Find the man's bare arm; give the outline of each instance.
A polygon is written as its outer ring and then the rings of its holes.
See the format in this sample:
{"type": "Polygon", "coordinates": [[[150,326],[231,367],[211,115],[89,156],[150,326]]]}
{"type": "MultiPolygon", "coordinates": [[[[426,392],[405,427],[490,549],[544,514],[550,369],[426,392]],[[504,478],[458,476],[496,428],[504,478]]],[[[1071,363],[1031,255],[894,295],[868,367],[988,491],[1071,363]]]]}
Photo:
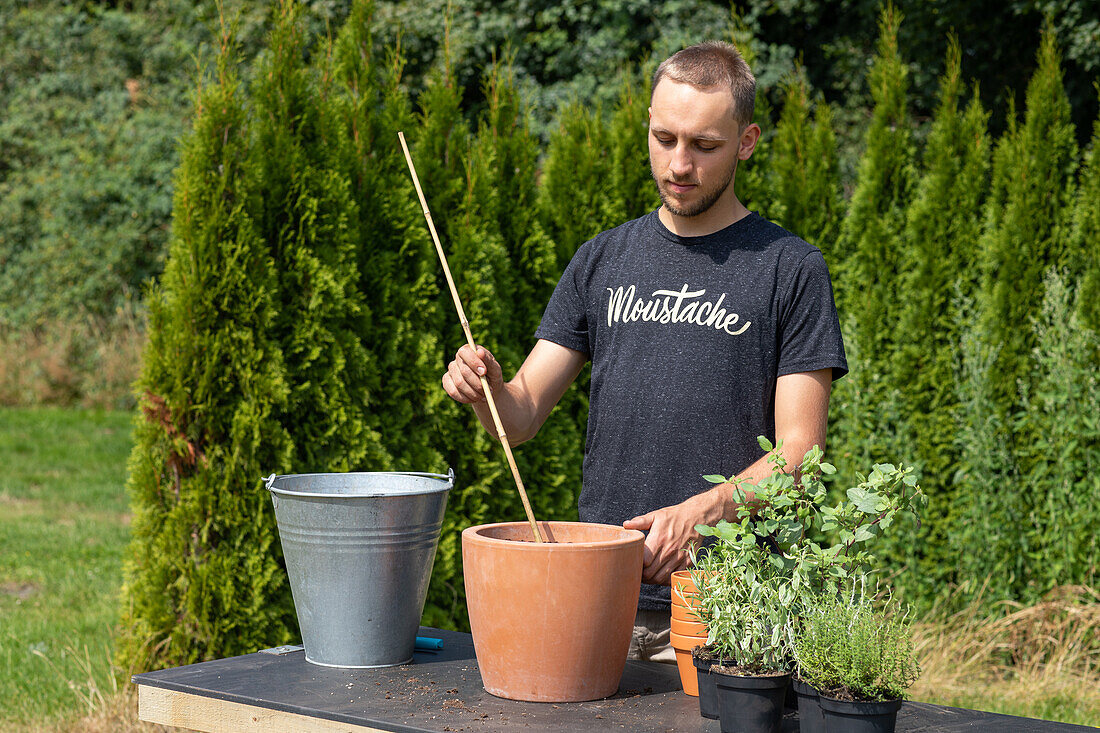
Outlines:
{"type": "MultiPolygon", "coordinates": [[[[696,524],[714,525],[721,519],[736,520],[737,503],[733,500],[731,483],[720,484],[677,505],[660,509],[624,522],[624,527],[649,531],[645,545],[644,582],[668,585],[673,572],[687,566],[688,558],[684,549],[691,543],[700,543],[702,538],[693,530],[696,524]]],[[[832,369],[780,376],[776,383],[775,410],[776,439],[783,441],[782,454],[789,464],[796,465],[814,444],[825,447],[828,406],[832,380],[832,369]]],[[[765,455],[740,473],[737,478],[756,483],[772,472],[765,455]]],[[[753,499],[752,491],[746,491],[747,502],[753,499]]]]}
{"type": "Polygon", "coordinates": [[[500,365],[487,350],[479,346],[476,351],[465,345],[461,347],[442,378],[443,389],[455,400],[472,406],[483,427],[495,437],[497,432],[480,383],[480,375],[486,375],[499,414],[511,445],[516,445],[534,437],[550,413],[580,372],[587,358],[583,353],[546,340],[539,340],[511,381],[504,383],[500,365]]]}

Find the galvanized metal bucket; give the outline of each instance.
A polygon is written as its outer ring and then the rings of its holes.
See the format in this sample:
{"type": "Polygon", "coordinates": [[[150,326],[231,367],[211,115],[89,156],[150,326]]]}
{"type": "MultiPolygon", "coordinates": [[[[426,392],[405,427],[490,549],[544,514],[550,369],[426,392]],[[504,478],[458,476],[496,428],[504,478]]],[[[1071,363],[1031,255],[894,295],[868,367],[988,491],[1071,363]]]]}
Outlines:
{"type": "Polygon", "coordinates": [[[263,479],[272,499],[307,661],[324,666],[361,668],[399,665],[411,661],[448,496],[454,481],[453,470],[446,475],[404,472],[273,475],[263,479]]]}

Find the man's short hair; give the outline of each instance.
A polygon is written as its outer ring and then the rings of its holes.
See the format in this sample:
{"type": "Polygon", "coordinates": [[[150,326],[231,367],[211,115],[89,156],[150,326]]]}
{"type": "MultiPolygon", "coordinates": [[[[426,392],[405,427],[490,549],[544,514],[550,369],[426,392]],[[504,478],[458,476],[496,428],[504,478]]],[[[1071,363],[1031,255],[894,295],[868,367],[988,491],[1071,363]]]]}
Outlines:
{"type": "Polygon", "coordinates": [[[661,63],[654,74],[651,87],[651,97],[660,80],[664,78],[698,87],[728,86],[732,92],[735,116],[741,129],[751,123],[754,111],[755,95],[755,79],[749,67],[735,46],[729,43],[718,41],[708,41],[682,49],[661,63]]]}

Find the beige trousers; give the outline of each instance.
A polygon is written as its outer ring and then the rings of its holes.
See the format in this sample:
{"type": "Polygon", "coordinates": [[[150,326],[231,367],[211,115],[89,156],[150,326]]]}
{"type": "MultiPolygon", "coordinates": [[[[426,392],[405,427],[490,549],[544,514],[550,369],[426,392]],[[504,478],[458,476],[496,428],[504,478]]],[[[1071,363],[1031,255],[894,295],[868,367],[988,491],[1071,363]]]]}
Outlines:
{"type": "Polygon", "coordinates": [[[627,659],[675,664],[675,652],[670,643],[670,611],[661,611],[638,609],[636,616],[627,659]]]}

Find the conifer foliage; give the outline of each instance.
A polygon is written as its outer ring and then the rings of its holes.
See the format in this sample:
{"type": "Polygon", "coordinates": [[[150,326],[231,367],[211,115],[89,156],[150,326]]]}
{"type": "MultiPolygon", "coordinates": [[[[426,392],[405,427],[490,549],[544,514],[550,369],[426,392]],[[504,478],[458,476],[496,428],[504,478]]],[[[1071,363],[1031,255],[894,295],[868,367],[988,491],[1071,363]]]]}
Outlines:
{"type": "Polygon", "coordinates": [[[342,161],[348,141],[343,132],[331,80],[318,79],[315,70],[306,63],[301,4],[287,0],[282,3],[252,90],[256,122],[251,164],[264,185],[256,216],[262,238],[269,244],[278,277],[279,308],[274,332],[282,350],[291,395],[278,418],[294,439],[296,473],[335,471],[386,462],[379,438],[366,421],[372,379],[369,372],[375,368],[359,338],[366,315],[357,281],[358,211],[342,161]]]}
{"type": "Polygon", "coordinates": [[[989,148],[985,114],[975,93],[965,110],[959,107],[964,90],[961,78],[961,49],[952,38],[941,83],[939,104],[926,141],[924,166],[907,211],[900,241],[899,290],[905,295],[898,318],[900,338],[890,366],[890,381],[901,389],[902,411],[913,439],[909,458],[922,470],[922,488],[931,499],[919,532],[912,522],[886,540],[887,553],[896,559],[915,563],[921,571],[905,576],[932,587],[948,580],[954,564],[950,562],[949,517],[954,502],[952,468],[958,461],[953,440],[957,403],[954,383],[959,360],[960,328],[970,314],[961,306],[973,294],[976,244],[981,234],[982,207],[988,186],[989,148]]]}
{"type": "Polygon", "coordinates": [[[132,541],[126,560],[120,655],[126,668],[191,663],[211,656],[243,653],[293,638],[295,625],[269,498],[257,485],[264,472],[288,470],[294,445],[276,417],[286,411],[290,396],[281,344],[273,335],[279,307],[277,270],[252,212],[262,192],[249,168],[254,149],[241,87],[235,75],[232,34],[223,30],[216,79],[197,91],[195,124],[183,144],[181,167],[177,171],[170,256],[161,284],[149,295],[149,339],[139,384],[141,413],[137,420],[129,483],[133,504],[132,541]]]}
{"type": "Polygon", "coordinates": [[[900,419],[900,397],[897,386],[887,380],[899,335],[896,327],[900,309],[897,288],[901,261],[900,243],[907,205],[914,178],[912,130],[907,108],[907,70],[898,45],[899,13],[889,3],[880,14],[878,49],[869,77],[874,106],[856,184],[833,256],[836,294],[851,372],[834,390],[836,426],[833,444],[842,484],[855,485],[854,465],[866,465],[906,444],[906,423],[900,419]]]}
{"type": "MultiPolygon", "coordinates": [[[[476,339],[492,351],[509,377],[520,367],[553,286],[579,245],[599,232],[659,206],[647,161],[647,85],[642,75],[623,73],[618,104],[604,111],[575,101],[562,108],[545,149],[540,149],[508,61],[490,65],[483,80],[485,107],[468,118],[448,54],[414,103],[403,82],[403,51],[373,42],[371,0],[354,0],[348,21],[331,40],[314,44],[303,31],[303,4],[283,0],[251,84],[237,81],[231,32],[223,31],[216,75],[195,94],[195,113],[176,178],[170,253],[163,278],[148,298],[150,321],[129,482],[133,505],[133,541],[126,558],[121,656],[127,667],[181,664],[287,642],[298,635],[270,502],[258,479],[265,474],[359,470],[455,471],[423,621],[434,626],[466,627],[459,532],[473,523],[522,520],[523,513],[495,436],[481,429],[472,411],[445,398],[438,380],[464,340],[395,134],[404,131],[476,339]]],[[[915,462],[931,502],[922,526],[903,527],[885,549],[901,595],[921,608],[942,597],[1032,600],[1058,584],[1097,582],[1100,485],[1100,374],[1099,121],[1080,176],[1054,38],[1045,36],[1022,121],[1014,121],[993,152],[977,90],[966,93],[959,44],[952,44],[920,163],[906,100],[906,67],[897,41],[900,16],[888,5],[881,15],[879,51],[869,78],[875,102],[853,196],[844,211],[830,111],[797,75],[788,83],[778,124],[737,178],[749,205],[822,248],[833,272],[852,373],[834,387],[828,446],[841,475],[871,460],[915,462]]],[[[587,413],[584,373],[535,438],[515,451],[537,517],[575,519],[587,413]]]]}
{"type": "Polygon", "coordinates": [[[776,126],[767,174],[774,181],[768,188],[774,193],[768,210],[776,222],[820,248],[827,260],[831,260],[843,212],[835,135],[832,128],[832,109],[823,102],[814,107],[812,115],[808,88],[804,77],[800,73],[786,85],[782,111],[776,126]]]}
{"type": "Polygon", "coordinates": [[[1018,382],[1027,378],[1028,356],[1035,343],[1034,331],[1028,327],[1028,317],[1038,312],[1043,296],[1043,282],[1049,264],[1065,265],[1065,239],[1062,235],[1072,194],[1068,185],[1077,163],[1077,144],[1063,83],[1059,52],[1053,34],[1046,31],[1038,55],[1038,68],[1027,87],[1025,116],[1021,125],[1014,120],[996,147],[987,225],[980,243],[981,271],[981,309],[984,340],[989,344],[1001,346],[993,367],[1000,372],[997,409],[1008,415],[1018,403],[1018,382]]]}

